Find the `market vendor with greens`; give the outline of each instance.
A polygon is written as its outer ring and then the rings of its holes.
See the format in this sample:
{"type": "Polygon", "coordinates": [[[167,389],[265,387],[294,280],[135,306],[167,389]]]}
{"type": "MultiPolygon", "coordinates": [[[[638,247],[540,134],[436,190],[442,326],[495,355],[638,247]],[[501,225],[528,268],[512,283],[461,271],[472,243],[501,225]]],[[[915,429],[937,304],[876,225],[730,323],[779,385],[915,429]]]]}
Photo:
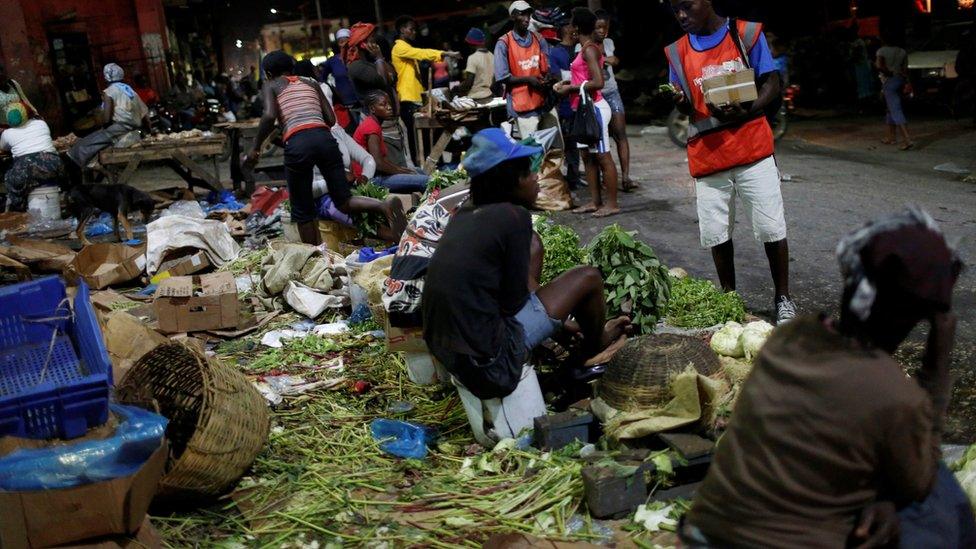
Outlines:
{"type": "Polygon", "coordinates": [[[514,143],[499,127],[478,131],[462,163],[471,178],[469,201],[459,209],[447,227],[429,263],[422,301],[425,340],[433,355],[472,393],[481,399],[505,397],[518,386],[529,351],[560,330],[572,314],[582,334],[582,360],[593,356],[631,329],[630,319],[622,317],[607,321],[603,281],[597,268],[575,267],[535,290],[542,270],[542,246],[534,246],[530,207],[534,205],[539,189],[534,160],[541,157],[543,149],[514,143]]]}
{"type": "Polygon", "coordinates": [[[962,264],[931,217],[920,209],[910,208],[868,224],[842,239],[837,249],[844,283],[839,321],[810,315],[776,329],[761,350],[739,396],[728,429],[721,438],[711,466],[680,531],[683,547],[886,547],[895,542],[906,548],[976,547],[976,527],[968,500],[952,473],[939,461],[942,427],[951,388],[949,365],[956,324],[951,298],[962,264]],[[920,370],[911,379],[891,356],[919,323],[928,324],[928,340],[920,370]]]}

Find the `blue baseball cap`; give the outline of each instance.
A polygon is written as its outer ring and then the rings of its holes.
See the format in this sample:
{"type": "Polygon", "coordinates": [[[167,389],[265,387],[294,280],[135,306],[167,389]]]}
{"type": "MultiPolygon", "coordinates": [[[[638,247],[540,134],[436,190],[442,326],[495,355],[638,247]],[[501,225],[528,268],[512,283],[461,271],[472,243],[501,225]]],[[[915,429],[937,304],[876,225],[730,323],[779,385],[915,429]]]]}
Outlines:
{"type": "Polygon", "coordinates": [[[465,42],[471,45],[476,46],[484,46],[486,41],[486,37],[484,32],[480,29],[476,28],[471,28],[466,35],[465,42]]]}
{"type": "Polygon", "coordinates": [[[471,177],[477,176],[506,161],[526,157],[542,155],[544,151],[542,147],[525,145],[515,142],[500,128],[489,128],[477,132],[472,139],[472,145],[464,157],[461,163],[464,168],[471,177]]]}

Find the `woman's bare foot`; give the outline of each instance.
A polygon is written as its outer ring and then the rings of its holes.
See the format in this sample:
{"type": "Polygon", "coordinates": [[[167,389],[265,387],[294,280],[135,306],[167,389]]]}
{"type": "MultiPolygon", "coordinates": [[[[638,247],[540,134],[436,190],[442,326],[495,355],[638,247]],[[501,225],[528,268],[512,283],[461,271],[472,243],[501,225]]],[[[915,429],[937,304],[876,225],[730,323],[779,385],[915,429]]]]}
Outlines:
{"type": "Polygon", "coordinates": [[[620,213],[619,207],[614,207],[604,206],[592,214],[592,217],[597,218],[602,218],[614,215],[620,213]]]}
{"type": "Polygon", "coordinates": [[[600,347],[601,351],[613,343],[623,335],[629,335],[633,332],[633,328],[630,317],[625,316],[622,316],[609,320],[605,325],[600,347]]]}
{"type": "Polygon", "coordinates": [[[390,196],[384,202],[384,212],[393,234],[397,240],[404,231],[406,226],[406,217],[403,210],[402,204],[397,198],[390,196]]]}
{"type": "Polygon", "coordinates": [[[887,145],[892,145],[896,143],[895,140],[893,140],[889,138],[883,138],[882,140],[881,138],[881,143],[887,145]]]}
{"type": "Polygon", "coordinates": [[[599,206],[591,202],[591,203],[584,205],[572,210],[573,213],[579,214],[583,214],[596,212],[599,208],[599,206]]]}
{"type": "Polygon", "coordinates": [[[913,142],[909,142],[899,147],[900,150],[905,151],[912,149],[914,147],[914,143],[913,142]]]}
{"type": "Polygon", "coordinates": [[[622,180],[622,192],[632,192],[640,187],[639,183],[629,178],[627,178],[622,180]]]}

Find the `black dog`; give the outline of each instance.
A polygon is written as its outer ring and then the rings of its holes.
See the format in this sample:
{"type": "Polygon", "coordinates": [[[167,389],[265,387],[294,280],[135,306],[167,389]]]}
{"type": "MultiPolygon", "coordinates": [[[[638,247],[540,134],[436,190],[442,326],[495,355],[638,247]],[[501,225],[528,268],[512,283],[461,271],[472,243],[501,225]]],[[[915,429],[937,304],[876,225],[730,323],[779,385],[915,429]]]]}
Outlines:
{"type": "Polygon", "coordinates": [[[119,231],[120,222],[125,229],[127,240],[132,239],[133,235],[128,215],[133,212],[141,212],[144,222],[148,223],[151,215],[155,208],[155,202],[149,194],[127,185],[119,184],[104,185],[99,184],[93,185],[77,185],[70,189],[67,200],[69,211],[79,220],[76,232],[83,245],[89,243],[85,235],[85,227],[89,220],[100,211],[112,214],[114,223],[114,233],[117,239],[122,240],[119,231]]]}

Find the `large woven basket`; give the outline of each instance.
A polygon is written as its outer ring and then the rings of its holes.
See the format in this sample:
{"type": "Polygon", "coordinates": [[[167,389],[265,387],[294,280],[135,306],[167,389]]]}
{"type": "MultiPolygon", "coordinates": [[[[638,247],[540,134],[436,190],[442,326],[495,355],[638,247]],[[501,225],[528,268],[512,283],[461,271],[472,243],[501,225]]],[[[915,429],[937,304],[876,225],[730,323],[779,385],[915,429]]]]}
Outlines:
{"type": "Polygon", "coordinates": [[[632,339],[611,359],[603,376],[598,383],[598,394],[610,406],[623,411],[634,411],[662,406],[671,399],[669,384],[671,377],[683,371],[690,365],[703,375],[712,375],[721,368],[717,357],[707,344],[699,338],[672,334],[653,334],[632,339]]]}
{"type": "Polygon", "coordinates": [[[168,419],[167,436],[170,442],[170,455],[166,472],[160,482],[158,495],[165,498],[211,497],[221,495],[233,487],[250,466],[266,441],[269,428],[269,413],[264,399],[241,373],[217,361],[212,361],[186,346],[176,343],[161,345],[141,358],[130,370],[116,389],[117,399],[122,402],[155,403],[162,415],[168,419]]]}

